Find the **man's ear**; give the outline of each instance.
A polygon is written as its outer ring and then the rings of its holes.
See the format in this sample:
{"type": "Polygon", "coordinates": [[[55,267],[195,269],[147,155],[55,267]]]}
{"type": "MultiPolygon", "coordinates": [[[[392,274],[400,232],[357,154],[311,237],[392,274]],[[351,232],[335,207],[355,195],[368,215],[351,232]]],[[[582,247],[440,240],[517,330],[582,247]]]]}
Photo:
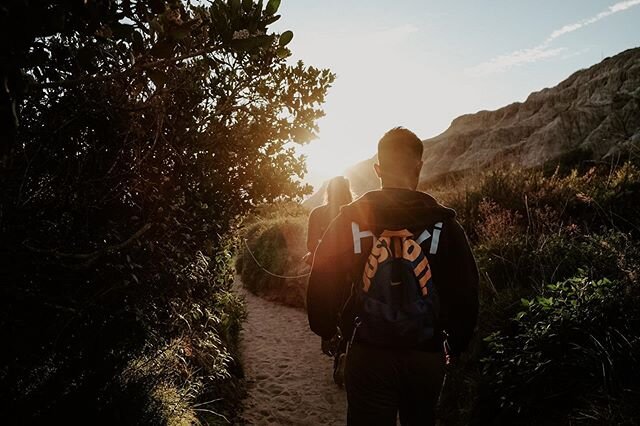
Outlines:
{"type": "Polygon", "coordinates": [[[418,177],[420,176],[422,167],[423,167],[424,163],[424,161],[420,161],[418,165],[415,167],[417,167],[416,172],[418,177]]]}
{"type": "Polygon", "coordinates": [[[378,163],[374,163],[373,167],[376,174],[378,178],[382,179],[380,165],[378,163]]]}

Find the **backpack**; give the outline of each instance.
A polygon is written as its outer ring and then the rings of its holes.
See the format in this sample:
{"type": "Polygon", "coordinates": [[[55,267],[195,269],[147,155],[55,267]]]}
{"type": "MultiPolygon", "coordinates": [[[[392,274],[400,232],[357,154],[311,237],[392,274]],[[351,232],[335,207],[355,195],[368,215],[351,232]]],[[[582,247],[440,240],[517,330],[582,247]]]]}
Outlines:
{"type": "Polygon", "coordinates": [[[373,246],[366,262],[360,285],[356,289],[356,339],[360,342],[377,346],[412,348],[433,338],[435,325],[439,314],[439,301],[436,289],[433,283],[431,270],[428,259],[411,231],[404,229],[397,231],[383,231],[378,237],[374,237],[373,246]]]}

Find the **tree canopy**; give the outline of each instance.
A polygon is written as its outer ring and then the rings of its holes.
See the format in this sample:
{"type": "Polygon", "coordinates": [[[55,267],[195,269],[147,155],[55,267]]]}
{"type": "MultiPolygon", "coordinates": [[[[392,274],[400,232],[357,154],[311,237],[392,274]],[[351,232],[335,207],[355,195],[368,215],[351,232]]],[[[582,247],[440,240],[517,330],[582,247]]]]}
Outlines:
{"type": "Polygon", "coordinates": [[[303,195],[310,189],[300,182],[306,171],[303,157],[295,153],[295,144],[306,143],[315,137],[325,95],[335,77],[330,71],[288,62],[293,32],[273,33],[268,29],[278,18],[279,0],[260,1],[240,0],[201,2],[150,0],[37,2],[10,0],[0,8],[2,75],[5,87],[0,104],[0,115],[6,136],[0,162],[0,266],[3,278],[2,321],[5,341],[14,341],[13,349],[3,356],[2,388],[14,403],[15,414],[35,404],[31,419],[40,419],[83,401],[102,401],[86,409],[113,413],[114,395],[134,360],[150,356],[177,339],[188,337],[190,348],[183,361],[202,378],[200,390],[189,396],[193,399],[216,387],[220,378],[233,374],[233,320],[235,302],[219,297],[227,292],[230,281],[228,235],[235,221],[256,204],[303,195]]]}

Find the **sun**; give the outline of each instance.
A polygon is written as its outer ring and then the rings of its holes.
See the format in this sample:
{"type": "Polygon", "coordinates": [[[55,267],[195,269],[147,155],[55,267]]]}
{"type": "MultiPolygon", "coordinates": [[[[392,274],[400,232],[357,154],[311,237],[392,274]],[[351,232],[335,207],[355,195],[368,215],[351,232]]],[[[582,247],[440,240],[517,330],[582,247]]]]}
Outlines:
{"type": "MultiPolygon", "coordinates": [[[[348,168],[359,162],[372,156],[375,152],[375,143],[362,143],[362,136],[345,134],[344,129],[327,126],[321,128],[321,134],[319,138],[299,148],[299,152],[305,155],[308,173],[304,180],[317,189],[321,186],[323,182],[336,176],[344,175],[348,168]]],[[[329,122],[324,124],[333,124],[329,122]]]]}

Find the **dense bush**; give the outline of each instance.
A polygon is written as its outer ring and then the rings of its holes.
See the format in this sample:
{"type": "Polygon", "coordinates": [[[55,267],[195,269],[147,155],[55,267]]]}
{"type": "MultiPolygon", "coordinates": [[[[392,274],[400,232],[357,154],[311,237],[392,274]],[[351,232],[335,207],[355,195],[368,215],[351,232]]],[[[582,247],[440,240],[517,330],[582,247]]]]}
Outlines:
{"type": "Polygon", "coordinates": [[[16,32],[2,39],[0,72],[6,88],[0,95],[1,122],[17,125],[2,142],[0,165],[0,317],[4,349],[0,355],[0,395],[6,408],[4,420],[19,423],[44,422],[130,424],[190,423],[196,419],[223,423],[232,411],[234,380],[241,373],[234,357],[235,341],[243,313],[239,300],[228,291],[233,278],[230,266],[236,220],[258,204],[304,194],[308,189],[299,182],[305,171],[303,158],[290,147],[291,142],[304,143],[313,138],[324,97],[334,77],[329,71],[286,62],[291,32],[273,34],[268,27],[277,20],[279,0],[190,2],[173,0],[35,2],[11,0],[0,6],[0,30],[16,32]]]}
{"type": "Polygon", "coordinates": [[[566,424],[572,421],[602,425],[612,418],[615,424],[635,424],[640,418],[633,401],[640,393],[637,367],[633,364],[640,354],[638,323],[640,319],[640,289],[637,284],[640,267],[640,227],[639,204],[635,201],[640,193],[640,177],[637,166],[631,161],[614,168],[592,168],[583,173],[572,171],[568,173],[516,170],[498,170],[459,184],[439,195],[441,199],[456,210],[471,239],[481,273],[481,307],[478,336],[469,353],[451,374],[443,399],[442,414],[450,424],[566,424]]]}
{"type": "Polygon", "coordinates": [[[252,292],[265,298],[291,306],[303,308],[306,302],[306,287],[308,279],[305,274],[309,272],[309,267],[302,259],[307,252],[306,243],[306,237],[308,214],[303,208],[288,204],[280,204],[274,207],[268,207],[257,213],[243,228],[241,232],[243,244],[236,263],[236,268],[240,275],[245,286],[252,292]],[[288,278],[278,277],[267,273],[264,269],[278,275],[298,278],[288,278]]]}
{"type": "MultiPolygon", "coordinates": [[[[483,339],[488,345],[487,357],[483,358],[484,374],[488,378],[503,418],[518,416],[533,424],[547,421],[567,412],[576,420],[586,412],[593,411],[591,420],[601,423],[612,420],[607,412],[599,413],[593,403],[606,397],[622,395],[631,388],[636,395],[640,395],[640,389],[633,389],[640,379],[640,370],[636,358],[640,353],[640,310],[637,306],[639,289],[620,282],[603,279],[595,281],[582,275],[548,286],[535,298],[521,300],[523,310],[513,318],[513,330],[508,332],[496,331],[483,339]]],[[[618,413],[616,424],[621,424],[625,413],[618,413]]]]}

